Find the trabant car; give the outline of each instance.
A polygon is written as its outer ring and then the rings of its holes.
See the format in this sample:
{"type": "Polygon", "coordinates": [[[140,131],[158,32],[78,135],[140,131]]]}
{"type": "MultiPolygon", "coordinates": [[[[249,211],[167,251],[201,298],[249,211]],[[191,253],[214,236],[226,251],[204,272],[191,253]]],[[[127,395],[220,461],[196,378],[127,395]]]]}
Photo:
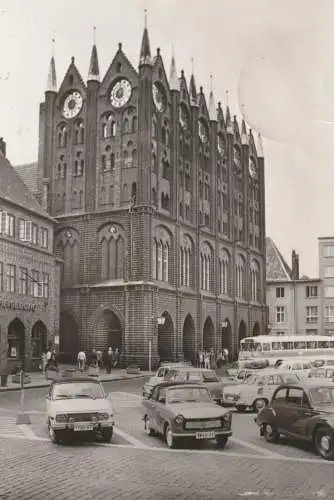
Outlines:
{"type": "Polygon", "coordinates": [[[232,416],[231,412],[218,406],[212,400],[208,390],[203,384],[172,382],[164,382],[155,387],[150,398],[143,401],[143,416],[145,432],[149,435],[159,434],[164,436],[168,448],[175,448],[184,439],[190,439],[196,441],[211,440],[215,439],[218,446],[224,448],[232,432],[231,428],[232,416]]]}
{"type": "Polygon", "coordinates": [[[233,406],[239,411],[253,410],[253,411],[257,412],[269,403],[270,400],[274,391],[280,384],[288,382],[299,382],[299,377],[293,373],[269,369],[265,370],[267,371],[262,370],[251,375],[240,384],[237,385],[225,386],[223,390],[222,404],[225,406],[233,406]]]}
{"type": "Polygon", "coordinates": [[[154,387],[158,384],[162,382],[169,372],[171,370],[174,368],[185,367],[189,367],[188,363],[180,363],[182,362],[174,363],[168,363],[164,362],[157,370],[154,376],[150,377],[150,379],[144,384],[143,388],[143,392],[142,394],[144,398],[148,398],[151,394],[154,387]]]}
{"type": "Polygon", "coordinates": [[[75,438],[97,437],[101,437],[104,442],[110,442],[112,438],[114,425],[113,410],[110,398],[106,396],[103,387],[99,381],[90,377],[73,377],[60,378],[52,382],[50,388],[46,401],[47,422],[48,430],[51,441],[57,444],[63,441],[75,438]]]}
{"type": "Polygon", "coordinates": [[[209,391],[212,398],[216,403],[221,404],[222,402],[222,393],[224,386],[237,383],[236,378],[233,376],[218,377],[215,371],[216,370],[200,368],[179,367],[181,368],[171,370],[165,378],[169,381],[189,382],[200,383],[204,384],[209,391]]]}
{"type": "Polygon", "coordinates": [[[300,384],[284,384],[277,388],[269,405],[258,414],[255,421],[260,428],[260,435],[265,437],[268,442],[275,443],[279,441],[281,435],[312,443],[320,456],[327,460],[334,460],[334,385],[330,380],[312,379],[304,379],[300,384]]]}

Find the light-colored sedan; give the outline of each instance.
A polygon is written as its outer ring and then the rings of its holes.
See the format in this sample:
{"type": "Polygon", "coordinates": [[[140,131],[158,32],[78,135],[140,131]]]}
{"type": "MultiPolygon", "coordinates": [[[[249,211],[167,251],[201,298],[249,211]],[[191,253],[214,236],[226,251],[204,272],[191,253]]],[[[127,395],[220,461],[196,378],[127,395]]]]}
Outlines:
{"type": "Polygon", "coordinates": [[[181,363],[183,362],[177,362],[175,363],[164,363],[159,367],[154,375],[144,384],[143,388],[143,392],[142,394],[144,398],[149,398],[151,395],[154,387],[158,384],[162,382],[168,375],[171,370],[176,369],[182,367],[189,367],[189,364],[187,362],[181,363]]]}
{"type": "Polygon", "coordinates": [[[242,383],[237,385],[225,386],[223,390],[223,406],[233,406],[239,411],[252,410],[258,412],[269,403],[276,388],[283,383],[299,383],[299,377],[294,373],[268,369],[265,373],[263,369],[257,373],[250,376],[242,383]]]}
{"type": "Polygon", "coordinates": [[[145,432],[149,435],[159,434],[165,437],[168,448],[175,448],[184,439],[197,441],[210,440],[216,440],[218,446],[224,448],[232,432],[231,428],[232,416],[231,412],[219,406],[213,402],[207,389],[203,384],[190,383],[164,382],[155,387],[150,398],[142,401],[145,432]]]}
{"type": "Polygon", "coordinates": [[[112,405],[109,397],[107,397],[100,382],[89,377],[64,377],[52,382],[46,401],[47,421],[48,431],[51,441],[57,444],[74,438],[101,437],[104,442],[110,442],[112,438],[114,422],[112,405]]]}

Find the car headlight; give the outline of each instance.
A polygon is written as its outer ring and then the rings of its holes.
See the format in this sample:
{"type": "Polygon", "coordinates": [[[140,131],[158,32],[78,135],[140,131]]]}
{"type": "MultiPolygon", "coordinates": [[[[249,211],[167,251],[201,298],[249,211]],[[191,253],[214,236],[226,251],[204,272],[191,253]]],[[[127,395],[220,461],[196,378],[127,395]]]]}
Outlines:
{"type": "Polygon", "coordinates": [[[64,414],[57,414],[56,417],[56,422],[67,422],[68,418],[68,415],[64,414]]]}
{"type": "Polygon", "coordinates": [[[177,415],[175,418],[175,422],[178,426],[179,425],[183,424],[185,419],[184,419],[183,415],[177,415]]]}
{"type": "Polygon", "coordinates": [[[104,413],[98,413],[97,417],[99,421],[100,420],[108,420],[109,418],[109,414],[106,412],[102,412],[104,413]]]}
{"type": "Polygon", "coordinates": [[[232,413],[230,412],[228,412],[223,415],[223,420],[226,422],[231,422],[232,418],[232,413]]]}

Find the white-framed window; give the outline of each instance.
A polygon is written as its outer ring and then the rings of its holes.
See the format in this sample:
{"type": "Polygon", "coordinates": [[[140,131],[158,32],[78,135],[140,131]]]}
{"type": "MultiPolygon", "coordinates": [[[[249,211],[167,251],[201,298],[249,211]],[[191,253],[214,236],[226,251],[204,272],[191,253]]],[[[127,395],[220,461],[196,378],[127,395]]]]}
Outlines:
{"type": "Polygon", "coordinates": [[[306,286],[306,297],[309,298],[314,297],[318,297],[318,286],[306,286]]]}
{"type": "Polygon", "coordinates": [[[34,297],[40,297],[41,295],[41,284],[39,280],[39,271],[37,270],[33,270],[31,271],[30,290],[30,294],[34,297]]]}
{"type": "Polygon", "coordinates": [[[318,307],[316,306],[306,306],[306,322],[309,323],[314,323],[318,322],[318,307]]]}
{"type": "Polygon", "coordinates": [[[38,226],[36,224],[32,224],[32,235],[31,240],[34,245],[37,245],[38,243],[38,226]]]}
{"type": "Polygon", "coordinates": [[[285,316],[285,307],[283,306],[277,306],[276,309],[276,322],[279,323],[284,323],[286,321],[285,316]]]}
{"type": "Polygon", "coordinates": [[[6,283],[6,291],[9,293],[14,293],[16,289],[16,266],[12,264],[8,264],[7,266],[6,283]]]}
{"type": "Polygon", "coordinates": [[[40,235],[41,239],[40,243],[43,248],[47,248],[48,246],[48,229],[42,227],[40,231],[40,235]]]}
{"type": "Polygon", "coordinates": [[[28,272],[27,268],[21,267],[20,266],[19,281],[19,294],[23,295],[27,295],[28,293],[28,272]]]}
{"type": "Polygon", "coordinates": [[[22,241],[30,242],[32,238],[32,223],[31,221],[27,221],[23,219],[19,219],[19,240],[22,241]]]}
{"type": "Polygon", "coordinates": [[[334,305],[325,305],[324,312],[324,318],[326,322],[334,323],[334,305]]]}
{"type": "Polygon", "coordinates": [[[7,235],[7,236],[14,237],[15,233],[15,219],[14,215],[3,212],[2,225],[3,223],[3,233],[7,235]]]}
{"type": "Polygon", "coordinates": [[[325,292],[324,294],[326,298],[334,298],[334,286],[327,286],[326,288],[325,286],[324,292],[325,292]]]}
{"type": "Polygon", "coordinates": [[[323,253],[324,257],[334,257],[334,246],[332,245],[325,245],[323,248],[323,253]]]}
{"type": "Polygon", "coordinates": [[[284,287],[276,287],[276,298],[284,298],[285,296],[285,291],[284,287]]]}
{"type": "Polygon", "coordinates": [[[334,266],[326,266],[324,269],[324,277],[329,278],[334,278],[334,266]]]}
{"type": "Polygon", "coordinates": [[[50,282],[49,274],[47,273],[42,273],[42,279],[41,286],[42,290],[41,291],[41,296],[45,298],[49,298],[49,280],[50,282]]]}
{"type": "Polygon", "coordinates": [[[162,258],[162,281],[167,282],[168,282],[168,276],[169,256],[169,247],[167,242],[163,245],[162,258]]]}

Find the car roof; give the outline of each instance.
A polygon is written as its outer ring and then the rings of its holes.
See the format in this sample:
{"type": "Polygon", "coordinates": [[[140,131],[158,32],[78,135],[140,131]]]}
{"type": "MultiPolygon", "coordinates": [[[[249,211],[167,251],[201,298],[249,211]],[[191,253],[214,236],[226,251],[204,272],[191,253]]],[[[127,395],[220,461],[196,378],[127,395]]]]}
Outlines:
{"type": "Polygon", "coordinates": [[[86,382],[91,382],[95,383],[100,384],[100,381],[91,377],[87,376],[81,376],[83,377],[78,376],[74,376],[72,377],[61,377],[58,379],[54,379],[52,383],[54,384],[52,385],[59,384],[67,383],[86,382]]]}
{"type": "Polygon", "coordinates": [[[163,387],[167,388],[172,387],[194,387],[203,389],[204,386],[203,385],[192,382],[184,382],[178,381],[175,381],[171,382],[162,382],[156,385],[154,389],[163,387]]]}
{"type": "Polygon", "coordinates": [[[211,372],[215,370],[213,369],[203,368],[189,367],[185,366],[182,366],[178,367],[174,367],[176,368],[180,368],[180,370],[190,372],[211,372]]]}
{"type": "Polygon", "coordinates": [[[306,378],[302,380],[301,380],[297,383],[287,383],[281,384],[281,387],[299,387],[305,389],[310,389],[320,387],[329,387],[334,388],[333,382],[330,380],[326,379],[306,378]]]}

